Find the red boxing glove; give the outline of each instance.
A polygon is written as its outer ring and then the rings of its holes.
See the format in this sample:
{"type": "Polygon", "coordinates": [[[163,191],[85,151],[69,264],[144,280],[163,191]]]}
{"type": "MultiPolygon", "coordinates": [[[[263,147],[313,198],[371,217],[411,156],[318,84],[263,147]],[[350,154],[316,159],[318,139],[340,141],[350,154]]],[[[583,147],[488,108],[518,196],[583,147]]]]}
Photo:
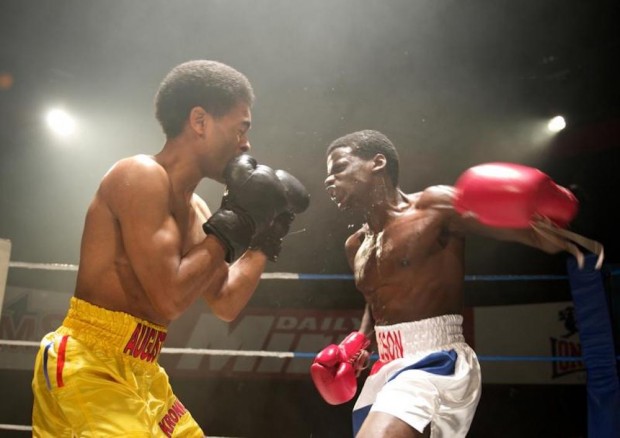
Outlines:
{"type": "Polygon", "coordinates": [[[472,167],[461,175],[455,185],[457,192],[454,204],[456,211],[465,215],[472,215],[483,224],[502,228],[527,228],[537,219],[545,217],[560,227],[565,227],[576,215],[578,208],[578,201],[569,190],[554,183],[549,176],[535,168],[511,163],[489,163],[472,167]]]}
{"type": "Polygon", "coordinates": [[[352,332],[338,345],[332,344],[322,350],[316,357],[310,369],[312,378],[317,389],[327,403],[334,405],[342,404],[352,399],[357,391],[357,370],[361,368],[359,361],[360,356],[366,357],[363,353],[365,348],[370,344],[370,340],[361,332],[352,332]]]}

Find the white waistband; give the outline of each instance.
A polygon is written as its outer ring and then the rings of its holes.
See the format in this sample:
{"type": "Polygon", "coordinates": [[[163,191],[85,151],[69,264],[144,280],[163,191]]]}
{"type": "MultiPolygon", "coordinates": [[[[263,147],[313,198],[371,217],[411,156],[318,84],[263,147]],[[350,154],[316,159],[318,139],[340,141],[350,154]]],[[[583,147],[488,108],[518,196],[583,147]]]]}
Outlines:
{"type": "Polygon", "coordinates": [[[444,315],[413,322],[402,323],[386,326],[375,326],[375,330],[380,360],[384,362],[415,354],[425,350],[435,350],[448,345],[464,341],[462,326],[463,319],[462,315],[444,315]]]}

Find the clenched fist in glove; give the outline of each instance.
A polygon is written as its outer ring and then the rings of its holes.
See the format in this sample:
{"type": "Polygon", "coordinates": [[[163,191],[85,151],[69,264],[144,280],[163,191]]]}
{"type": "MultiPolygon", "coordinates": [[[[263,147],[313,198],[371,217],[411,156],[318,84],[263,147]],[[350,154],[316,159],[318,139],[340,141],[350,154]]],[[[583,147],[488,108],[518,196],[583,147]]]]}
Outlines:
{"type": "Polygon", "coordinates": [[[548,241],[574,255],[580,267],[584,265],[584,257],[578,245],[599,256],[595,267],[600,269],[604,256],[604,248],[600,243],[569,231],[565,229],[578,212],[578,201],[571,191],[557,184],[547,175],[536,168],[510,163],[487,163],[470,168],[461,175],[455,185],[457,192],[454,204],[455,210],[461,214],[473,216],[482,224],[500,228],[531,228],[548,241]]]}
{"type": "Polygon", "coordinates": [[[455,185],[457,192],[455,207],[459,213],[474,215],[481,223],[491,226],[513,228],[528,228],[535,220],[545,217],[560,227],[565,227],[574,217],[578,210],[578,202],[575,196],[567,189],[557,184],[547,175],[538,169],[513,163],[487,163],[470,168],[460,176],[455,185]]]}
{"type": "Polygon", "coordinates": [[[296,214],[304,212],[309,207],[310,197],[306,189],[300,181],[289,173],[283,170],[276,170],[276,174],[285,189],[287,202],[286,206],[280,211],[278,211],[272,225],[262,232],[257,234],[252,241],[250,246],[264,252],[268,259],[275,262],[279,256],[283,239],[288,233],[296,214]]]}
{"type": "Polygon", "coordinates": [[[357,391],[357,372],[366,365],[359,360],[365,360],[367,356],[365,349],[370,344],[370,340],[361,332],[352,332],[338,345],[333,344],[320,351],[311,366],[311,375],[315,385],[320,393],[327,403],[334,405],[346,403],[354,397],[357,391]]]}
{"type": "Polygon", "coordinates": [[[240,256],[249,246],[254,236],[268,229],[277,215],[286,209],[289,204],[286,188],[274,170],[267,166],[257,164],[256,160],[248,155],[242,155],[231,160],[225,168],[224,175],[226,186],[226,191],[220,207],[207,221],[203,226],[205,233],[215,235],[223,244],[227,250],[226,261],[230,263],[240,256]]]}

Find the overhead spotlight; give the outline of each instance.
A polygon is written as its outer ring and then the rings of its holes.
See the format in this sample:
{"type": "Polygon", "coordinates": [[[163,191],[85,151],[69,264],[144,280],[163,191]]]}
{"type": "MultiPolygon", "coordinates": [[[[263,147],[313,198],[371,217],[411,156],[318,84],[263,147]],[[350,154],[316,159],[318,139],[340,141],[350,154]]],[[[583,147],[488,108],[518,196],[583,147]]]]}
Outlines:
{"type": "Polygon", "coordinates": [[[46,120],[48,126],[52,131],[58,135],[63,137],[67,137],[71,135],[75,132],[76,128],[76,123],[74,119],[70,114],[65,111],[61,109],[52,109],[47,113],[46,120]]]}
{"type": "Polygon", "coordinates": [[[565,119],[561,116],[555,116],[549,121],[547,126],[549,131],[554,132],[558,132],[565,128],[566,124],[565,119]]]}

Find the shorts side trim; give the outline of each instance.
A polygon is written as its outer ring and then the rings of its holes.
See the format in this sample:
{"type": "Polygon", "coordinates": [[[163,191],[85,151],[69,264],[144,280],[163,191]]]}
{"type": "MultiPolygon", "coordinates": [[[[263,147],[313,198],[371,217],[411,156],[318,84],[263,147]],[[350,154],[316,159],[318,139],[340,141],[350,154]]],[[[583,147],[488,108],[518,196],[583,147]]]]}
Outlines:
{"type": "Polygon", "coordinates": [[[411,370],[416,369],[422,370],[433,374],[446,376],[454,374],[456,362],[458,355],[455,350],[451,349],[452,350],[432,353],[419,361],[400,370],[389,378],[388,382],[393,380],[398,377],[401,373],[411,370]]]}
{"type": "Polygon", "coordinates": [[[58,353],[57,366],[56,372],[57,384],[59,388],[64,386],[63,377],[62,375],[65,363],[66,345],[69,337],[68,335],[64,335],[61,340],[58,353]]]}
{"type": "Polygon", "coordinates": [[[48,358],[49,350],[53,344],[54,343],[50,342],[45,346],[43,358],[43,372],[48,390],[51,390],[51,384],[48,371],[48,358]]]}

